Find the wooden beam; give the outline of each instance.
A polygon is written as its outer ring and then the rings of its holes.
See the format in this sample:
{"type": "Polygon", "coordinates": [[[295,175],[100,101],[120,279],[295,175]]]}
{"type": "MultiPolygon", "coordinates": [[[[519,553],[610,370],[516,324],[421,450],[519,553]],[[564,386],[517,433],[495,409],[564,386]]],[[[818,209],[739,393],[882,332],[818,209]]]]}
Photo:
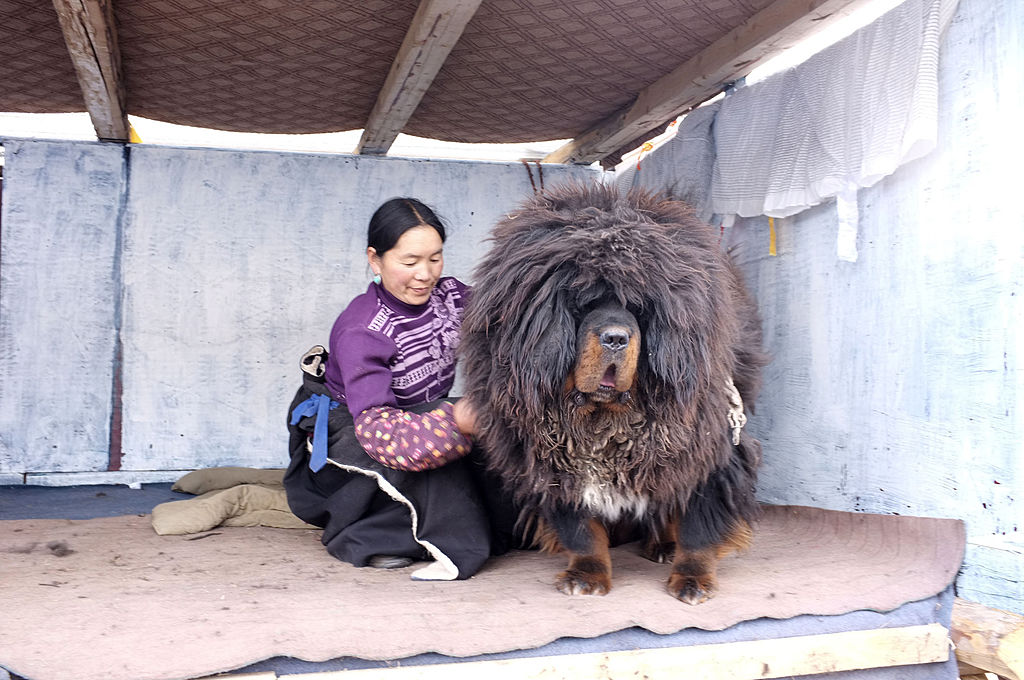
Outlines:
{"type": "MultiPolygon", "coordinates": [[[[986,672],[968,665],[960,663],[958,663],[959,680],[989,680],[986,672]]],[[[231,680],[235,680],[233,677],[231,680]]]]}
{"type": "Polygon", "coordinates": [[[871,0],[777,0],[770,5],[681,65],[641,91],[631,105],[620,110],[591,129],[549,154],[543,161],[554,163],[592,163],[616,151],[623,145],[665,123],[674,117],[718,94],[726,84],[745,76],[769,59],[792,47],[802,39],[848,15],[867,4],[871,0]]]}
{"type": "Polygon", "coordinates": [[[75,69],[84,100],[98,138],[102,141],[127,142],[130,136],[125,104],[125,91],[113,12],[112,0],[53,0],[65,41],[75,69]]]}
{"type": "Polygon", "coordinates": [[[957,657],[961,663],[999,676],[1008,680],[1024,680],[1024,616],[991,608],[958,598],[953,607],[951,637],[954,643],[957,657]]]}
{"type": "Polygon", "coordinates": [[[707,680],[745,680],[786,677],[862,669],[940,662],[948,660],[951,653],[947,629],[939,624],[924,625],[684,647],[564,655],[555,657],[543,657],[303,674],[288,676],[288,680],[472,680],[480,678],[491,680],[574,680],[580,678],[615,680],[623,678],[701,678],[707,680]]]}
{"type": "Polygon", "coordinates": [[[422,0],[419,6],[369,117],[355,153],[385,155],[414,112],[470,20],[483,0],[422,0]]]}

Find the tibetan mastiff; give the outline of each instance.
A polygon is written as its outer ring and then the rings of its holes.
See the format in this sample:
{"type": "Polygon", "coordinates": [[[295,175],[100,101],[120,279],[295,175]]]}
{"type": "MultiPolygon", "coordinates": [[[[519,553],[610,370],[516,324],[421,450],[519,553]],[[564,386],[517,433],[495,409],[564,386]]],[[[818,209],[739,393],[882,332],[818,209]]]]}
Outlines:
{"type": "Polygon", "coordinates": [[[478,439],[484,448],[487,468],[499,477],[516,502],[541,549],[567,551],[569,567],[557,576],[557,589],[568,594],[606,594],[611,586],[610,544],[639,539],[645,558],[672,563],[667,590],[681,601],[696,605],[716,592],[716,564],[725,553],[747,545],[758,508],[754,494],[761,444],[742,431],[745,408],[752,407],[765,361],[758,313],[728,255],[722,252],[717,232],[696,218],[690,206],[662,195],[632,192],[622,197],[613,187],[568,185],[535,196],[495,226],[490,249],[476,269],[472,298],[466,312],[461,343],[466,398],[477,408],[478,439]]]}

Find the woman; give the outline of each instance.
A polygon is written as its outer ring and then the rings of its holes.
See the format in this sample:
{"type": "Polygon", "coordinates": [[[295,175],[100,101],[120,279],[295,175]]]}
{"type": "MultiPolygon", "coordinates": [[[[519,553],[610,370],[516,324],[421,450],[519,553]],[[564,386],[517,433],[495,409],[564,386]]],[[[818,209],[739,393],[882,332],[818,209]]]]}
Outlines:
{"type": "Polygon", "coordinates": [[[481,468],[472,456],[473,414],[466,404],[445,399],[453,383],[460,326],[468,288],[454,277],[442,277],[445,227],[432,210],[417,199],[400,198],[387,201],[372,215],[368,231],[367,259],[375,277],[365,293],[356,297],[338,317],[331,331],[329,354],[319,345],[303,358],[304,382],[290,408],[290,464],[284,479],[291,511],[307,522],[324,527],[323,542],[332,555],[357,566],[402,567],[416,560],[431,559],[435,562],[413,573],[414,578],[447,580],[472,576],[493,551],[489,520],[478,485],[482,483],[481,468]]]}

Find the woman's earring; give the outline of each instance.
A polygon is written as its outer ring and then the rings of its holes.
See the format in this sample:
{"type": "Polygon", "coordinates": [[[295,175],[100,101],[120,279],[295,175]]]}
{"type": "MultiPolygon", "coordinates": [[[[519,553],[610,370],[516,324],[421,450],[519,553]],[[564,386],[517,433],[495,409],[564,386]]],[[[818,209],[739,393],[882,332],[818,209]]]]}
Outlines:
{"type": "Polygon", "coordinates": [[[379,273],[374,275],[372,281],[376,284],[380,285],[382,281],[381,275],[379,273]]]}

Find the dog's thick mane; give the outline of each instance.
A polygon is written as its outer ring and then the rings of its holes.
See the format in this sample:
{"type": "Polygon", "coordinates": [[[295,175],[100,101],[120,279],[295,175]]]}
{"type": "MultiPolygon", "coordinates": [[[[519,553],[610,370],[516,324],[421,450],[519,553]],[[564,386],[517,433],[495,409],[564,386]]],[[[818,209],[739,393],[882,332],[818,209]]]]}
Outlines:
{"type": "Polygon", "coordinates": [[[652,499],[665,514],[676,509],[713,470],[729,466],[727,381],[733,380],[749,409],[757,393],[761,365],[759,319],[728,257],[721,252],[716,233],[697,219],[687,205],[660,195],[632,192],[623,198],[611,187],[568,185],[533,198],[498,224],[492,235],[493,247],[475,271],[473,294],[464,320],[461,349],[469,399],[477,406],[479,430],[492,467],[499,469],[520,501],[535,508],[554,503],[580,507],[589,484],[585,471],[597,467],[616,477],[617,492],[652,499]],[[590,411],[574,402],[565,388],[575,360],[577,323],[584,312],[607,299],[620,302],[637,318],[643,340],[634,390],[621,408],[590,411]]]}

